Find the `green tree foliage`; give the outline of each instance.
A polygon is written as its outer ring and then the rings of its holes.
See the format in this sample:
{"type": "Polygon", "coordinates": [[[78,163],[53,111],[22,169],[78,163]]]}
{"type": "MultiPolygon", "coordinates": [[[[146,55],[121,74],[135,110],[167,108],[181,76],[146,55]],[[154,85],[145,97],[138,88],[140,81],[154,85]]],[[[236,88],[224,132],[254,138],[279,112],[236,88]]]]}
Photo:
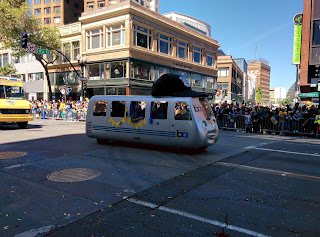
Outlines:
{"type": "MultiPolygon", "coordinates": [[[[22,56],[27,54],[28,52],[20,47],[20,42],[21,32],[26,32],[32,34],[27,38],[34,42],[43,44],[53,48],[57,49],[61,47],[60,36],[58,32],[55,28],[50,28],[42,27],[40,23],[37,19],[33,18],[30,8],[30,6],[27,0],[3,0],[0,4],[0,41],[5,48],[12,48],[14,56],[22,56]]],[[[37,61],[39,61],[44,68],[47,80],[49,91],[49,96],[51,101],[52,97],[52,94],[48,71],[48,64],[53,63],[54,60],[51,59],[50,61],[46,60],[41,54],[34,54],[37,61]]]]}
{"type": "Polygon", "coordinates": [[[290,99],[288,94],[286,95],[288,96],[284,99],[280,101],[280,105],[283,106],[293,103],[292,102],[290,99]]]}
{"type": "Polygon", "coordinates": [[[255,95],[255,99],[257,103],[261,104],[262,102],[263,96],[261,88],[259,86],[256,88],[255,95]]]}
{"type": "Polygon", "coordinates": [[[0,67],[0,76],[14,76],[19,77],[21,76],[17,74],[17,71],[13,64],[9,64],[5,67],[0,67]]]}

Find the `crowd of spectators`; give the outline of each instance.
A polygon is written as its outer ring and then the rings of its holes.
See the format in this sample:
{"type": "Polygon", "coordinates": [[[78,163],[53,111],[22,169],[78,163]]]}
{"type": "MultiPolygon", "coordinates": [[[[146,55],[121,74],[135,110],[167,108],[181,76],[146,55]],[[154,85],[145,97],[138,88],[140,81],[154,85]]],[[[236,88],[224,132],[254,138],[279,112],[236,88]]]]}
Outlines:
{"type": "Polygon", "coordinates": [[[54,119],[58,119],[72,121],[85,121],[86,117],[88,105],[89,100],[87,98],[84,102],[79,101],[75,101],[67,100],[66,102],[63,100],[52,101],[40,100],[35,100],[29,101],[32,111],[34,118],[43,119],[47,119],[49,118],[54,119]]]}
{"type": "Polygon", "coordinates": [[[226,102],[213,105],[215,104],[211,104],[213,111],[215,114],[219,127],[233,129],[242,129],[243,131],[257,133],[262,133],[266,132],[274,134],[284,135],[284,133],[299,133],[318,134],[320,127],[320,108],[313,105],[309,106],[298,103],[291,105],[281,106],[283,107],[263,106],[259,105],[253,106],[249,106],[234,104],[229,104],[226,102]]]}

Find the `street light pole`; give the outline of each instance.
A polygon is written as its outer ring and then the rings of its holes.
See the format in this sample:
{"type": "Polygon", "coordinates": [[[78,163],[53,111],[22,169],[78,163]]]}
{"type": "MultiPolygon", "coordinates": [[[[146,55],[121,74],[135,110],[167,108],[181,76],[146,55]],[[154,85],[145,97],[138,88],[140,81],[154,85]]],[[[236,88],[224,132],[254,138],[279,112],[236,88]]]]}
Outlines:
{"type": "Polygon", "coordinates": [[[81,57],[78,53],[77,58],[78,62],[78,66],[80,66],[81,74],[81,79],[80,77],[81,83],[81,91],[80,100],[82,103],[84,96],[84,89],[83,87],[84,83],[83,78],[84,80],[84,71],[86,64],[87,59],[85,55],[82,59],[81,61],[81,57]]]}

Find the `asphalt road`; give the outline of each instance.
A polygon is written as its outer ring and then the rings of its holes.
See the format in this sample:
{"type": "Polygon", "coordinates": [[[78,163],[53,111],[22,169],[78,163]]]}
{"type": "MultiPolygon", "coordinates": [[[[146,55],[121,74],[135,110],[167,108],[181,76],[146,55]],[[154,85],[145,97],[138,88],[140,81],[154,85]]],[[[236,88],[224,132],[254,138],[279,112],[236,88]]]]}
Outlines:
{"type": "Polygon", "coordinates": [[[320,141],[315,139],[249,134],[223,131],[217,144],[200,153],[185,153],[181,150],[132,144],[114,143],[106,145],[99,145],[84,134],[84,123],[46,120],[34,120],[26,130],[21,130],[14,126],[0,126],[0,236],[169,236],[320,236],[320,141]],[[53,177],[66,177],[68,182],[52,181],[53,177]],[[87,180],[75,182],[81,178],[87,180]]]}

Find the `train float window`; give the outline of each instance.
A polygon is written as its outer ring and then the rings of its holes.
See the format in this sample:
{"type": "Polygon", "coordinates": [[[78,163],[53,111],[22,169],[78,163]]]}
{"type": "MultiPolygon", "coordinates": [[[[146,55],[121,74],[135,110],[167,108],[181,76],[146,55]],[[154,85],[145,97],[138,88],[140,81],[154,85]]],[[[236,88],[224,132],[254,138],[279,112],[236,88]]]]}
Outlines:
{"type": "Polygon", "coordinates": [[[130,112],[131,122],[138,122],[139,120],[143,120],[145,118],[145,114],[146,102],[144,101],[132,101],[130,105],[130,112]]]}
{"type": "Polygon", "coordinates": [[[93,116],[106,116],[107,106],[107,101],[96,101],[93,108],[93,116]]]}
{"type": "Polygon", "coordinates": [[[152,119],[167,119],[167,114],[168,102],[164,101],[155,101],[151,103],[151,105],[152,109],[151,114],[152,119]]]}
{"type": "Polygon", "coordinates": [[[176,102],[175,107],[175,120],[192,120],[192,119],[188,103],[186,102],[176,102]]]}
{"type": "Polygon", "coordinates": [[[200,104],[201,104],[204,115],[206,118],[206,120],[210,120],[213,115],[213,113],[210,105],[206,98],[199,98],[200,104]]]}
{"type": "Polygon", "coordinates": [[[124,117],[125,113],[125,106],[126,102],[124,101],[112,101],[111,113],[111,117],[124,117]]]}

